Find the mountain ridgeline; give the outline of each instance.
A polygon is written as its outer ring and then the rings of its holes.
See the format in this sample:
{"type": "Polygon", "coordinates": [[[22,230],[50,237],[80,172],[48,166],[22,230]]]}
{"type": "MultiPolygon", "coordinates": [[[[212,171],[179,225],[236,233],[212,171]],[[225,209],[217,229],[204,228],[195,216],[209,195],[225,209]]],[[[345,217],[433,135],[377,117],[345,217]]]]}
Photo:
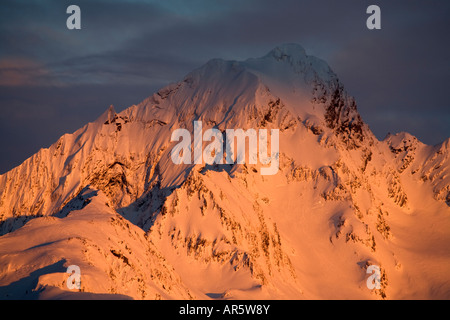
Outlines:
{"type": "Polygon", "coordinates": [[[425,145],[409,133],[397,133],[379,141],[359,115],[356,102],[326,63],[307,54],[300,45],[288,44],[277,47],[264,56],[243,61],[212,60],[190,73],[181,81],[163,88],[139,104],[117,113],[112,106],[95,121],[70,134],[65,135],[47,149],[42,149],[19,166],[0,176],[0,298],[42,298],[95,297],[149,299],[329,299],[450,298],[450,253],[450,198],[449,139],[436,146],[425,145]],[[176,142],[171,141],[172,132],[182,127],[193,133],[195,121],[202,121],[203,129],[279,129],[279,172],[274,175],[260,175],[263,164],[174,164],[170,154],[176,142]],[[81,271],[81,290],[67,290],[65,269],[70,265],[78,265],[81,271]],[[369,265],[378,265],[381,271],[380,289],[366,287],[366,271],[369,265]]]}

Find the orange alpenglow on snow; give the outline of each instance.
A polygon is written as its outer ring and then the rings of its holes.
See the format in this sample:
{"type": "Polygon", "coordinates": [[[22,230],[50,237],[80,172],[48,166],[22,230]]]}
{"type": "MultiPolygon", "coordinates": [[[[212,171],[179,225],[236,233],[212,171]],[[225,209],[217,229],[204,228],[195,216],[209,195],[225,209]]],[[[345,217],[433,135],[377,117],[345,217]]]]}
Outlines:
{"type": "Polygon", "coordinates": [[[379,141],[359,115],[355,100],[346,91],[336,75],[324,61],[308,55],[300,45],[288,44],[277,47],[264,56],[243,61],[212,60],[190,73],[179,82],[163,88],[142,102],[117,114],[112,106],[102,116],[73,133],[64,135],[49,148],[42,149],[19,166],[0,176],[0,299],[42,298],[225,299],[382,299],[449,298],[450,197],[449,140],[435,146],[425,145],[408,133],[400,133],[379,141]],[[225,142],[228,129],[278,133],[277,174],[261,174],[269,165],[263,161],[213,161],[221,148],[198,149],[211,157],[198,162],[188,154],[190,160],[176,165],[170,156],[178,141],[171,141],[172,133],[181,128],[194,133],[195,122],[201,122],[203,135],[208,129],[211,136],[219,132],[225,142]],[[71,290],[67,285],[69,265],[80,267],[71,290]]]}

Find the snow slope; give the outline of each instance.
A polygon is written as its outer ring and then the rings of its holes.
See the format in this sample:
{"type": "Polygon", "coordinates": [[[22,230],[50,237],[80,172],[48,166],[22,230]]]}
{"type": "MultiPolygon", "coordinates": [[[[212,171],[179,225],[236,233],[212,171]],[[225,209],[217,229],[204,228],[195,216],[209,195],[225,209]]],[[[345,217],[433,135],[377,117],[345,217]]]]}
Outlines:
{"type": "Polygon", "coordinates": [[[436,146],[425,145],[408,133],[399,133],[379,142],[360,117],[354,100],[345,90],[338,78],[324,61],[307,55],[300,45],[288,44],[277,47],[263,57],[241,61],[212,60],[190,73],[180,82],[167,86],[140,103],[117,114],[112,106],[101,117],[72,134],[66,134],[48,149],[43,149],[0,178],[0,295],[4,298],[81,298],[188,299],[311,299],[450,298],[450,290],[450,214],[449,139],[436,146]],[[280,129],[280,171],[274,176],[260,175],[262,164],[174,165],[169,154],[176,143],[170,140],[173,130],[184,127],[193,133],[193,121],[202,121],[204,129],[280,129]],[[72,263],[81,267],[82,289],[78,292],[67,290],[65,269],[72,263]],[[373,263],[381,267],[381,289],[368,290],[366,268],[373,263]]]}

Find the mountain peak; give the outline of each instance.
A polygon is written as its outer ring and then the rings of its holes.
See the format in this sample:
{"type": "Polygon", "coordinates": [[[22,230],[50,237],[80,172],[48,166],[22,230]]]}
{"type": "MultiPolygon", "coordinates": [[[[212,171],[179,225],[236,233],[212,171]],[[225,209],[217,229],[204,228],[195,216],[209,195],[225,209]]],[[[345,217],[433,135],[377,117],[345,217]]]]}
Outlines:
{"type": "Polygon", "coordinates": [[[116,113],[115,109],[113,105],[110,105],[108,109],[97,119],[98,122],[103,123],[108,123],[112,122],[116,115],[116,113]]]}
{"type": "Polygon", "coordinates": [[[286,43],[288,44],[283,44],[272,49],[266,56],[267,57],[272,57],[276,59],[277,60],[285,60],[291,58],[289,59],[296,60],[302,60],[306,58],[307,57],[305,49],[300,45],[295,43],[286,43]]]}
{"type": "Polygon", "coordinates": [[[416,149],[415,145],[416,147],[420,142],[416,137],[411,134],[407,132],[401,132],[394,134],[390,134],[390,133],[385,137],[384,141],[386,141],[392,150],[398,152],[402,151],[406,151],[412,148],[416,149]]]}
{"type": "Polygon", "coordinates": [[[311,83],[321,82],[324,86],[336,86],[338,79],[336,75],[325,61],[312,55],[308,55],[305,50],[301,45],[293,43],[288,43],[277,46],[264,56],[257,58],[251,58],[242,63],[247,67],[254,72],[266,78],[276,79],[282,87],[300,86],[306,88],[310,92],[311,83]]]}
{"type": "Polygon", "coordinates": [[[166,86],[139,104],[117,113],[112,105],[94,122],[63,138],[0,177],[0,298],[50,297],[54,293],[68,294],[62,267],[75,264],[81,268],[83,293],[114,293],[141,299],[225,298],[229,299],[338,298],[352,299],[377,298],[448,298],[450,290],[445,265],[449,265],[450,225],[449,215],[450,197],[449,139],[438,147],[423,146],[413,135],[405,133],[394,135],[379,143],[359,115],[356,104],[326,62],[306,53],[299,44],[286,44],[276,47],[264,56],[243,61],[212,60],[187,75],[182,81],[166,86]],[[176,164],[172,157],[179,143],[173,134],[178,128],[191,160],[200,149],[200,162],[176,164]],[[379,266],[383,276],[377,291],[367,289],[363,280],[371,263],[379,266]],[[261,176],[268,150],[273,154],[275,144],[279,161],[277,175],[261,176]],[[223,163],[228,138],[245,160],[223,163]],[[207,163],[205,155],[215,157],[212,164],[207,163]],[[416,285],[405,293],[404,285],[416,285]],[[426,264],[416,264],[426,256],[426,264]]]}

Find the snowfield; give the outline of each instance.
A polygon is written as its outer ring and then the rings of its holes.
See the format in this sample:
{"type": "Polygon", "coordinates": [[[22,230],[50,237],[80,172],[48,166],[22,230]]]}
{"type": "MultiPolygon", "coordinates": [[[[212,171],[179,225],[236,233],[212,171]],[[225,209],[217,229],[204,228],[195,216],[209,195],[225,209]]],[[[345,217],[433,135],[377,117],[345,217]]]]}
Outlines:
{"type": "Polygon", "coordinates": [[[324,61],[307,55],[301,45],[287,44],[276,48],[263,57],[239,61],[212,60],[190,73],[181,81],[163,88],[139,104],[117,113],[112,106],[96,120],[73,133],[64,135],[48,149],[42,149],[19,166],[0,176],[0,299],[450,299],[450,138],[436,146],[425,145],[411,134],[399,133],[379,141],[360,117],[355,100],[346,91],[336,75],[324,61]],[[214,127],[223,133],[228,129],[279,129],[279,172],[274,175],[261,175],[262,164],[199,164],[175,164],[170,157],[176,142],[171,141],[172,132],[181,127],[193,132],[194,121],[202,121],[203,131],[214,127]],[[81,269],[81,289],[68,289],[66,269],[75,264],[81,269]],[[380,289],[370,290],[366,284],[370,264],[380,266],[380,289]]]}

